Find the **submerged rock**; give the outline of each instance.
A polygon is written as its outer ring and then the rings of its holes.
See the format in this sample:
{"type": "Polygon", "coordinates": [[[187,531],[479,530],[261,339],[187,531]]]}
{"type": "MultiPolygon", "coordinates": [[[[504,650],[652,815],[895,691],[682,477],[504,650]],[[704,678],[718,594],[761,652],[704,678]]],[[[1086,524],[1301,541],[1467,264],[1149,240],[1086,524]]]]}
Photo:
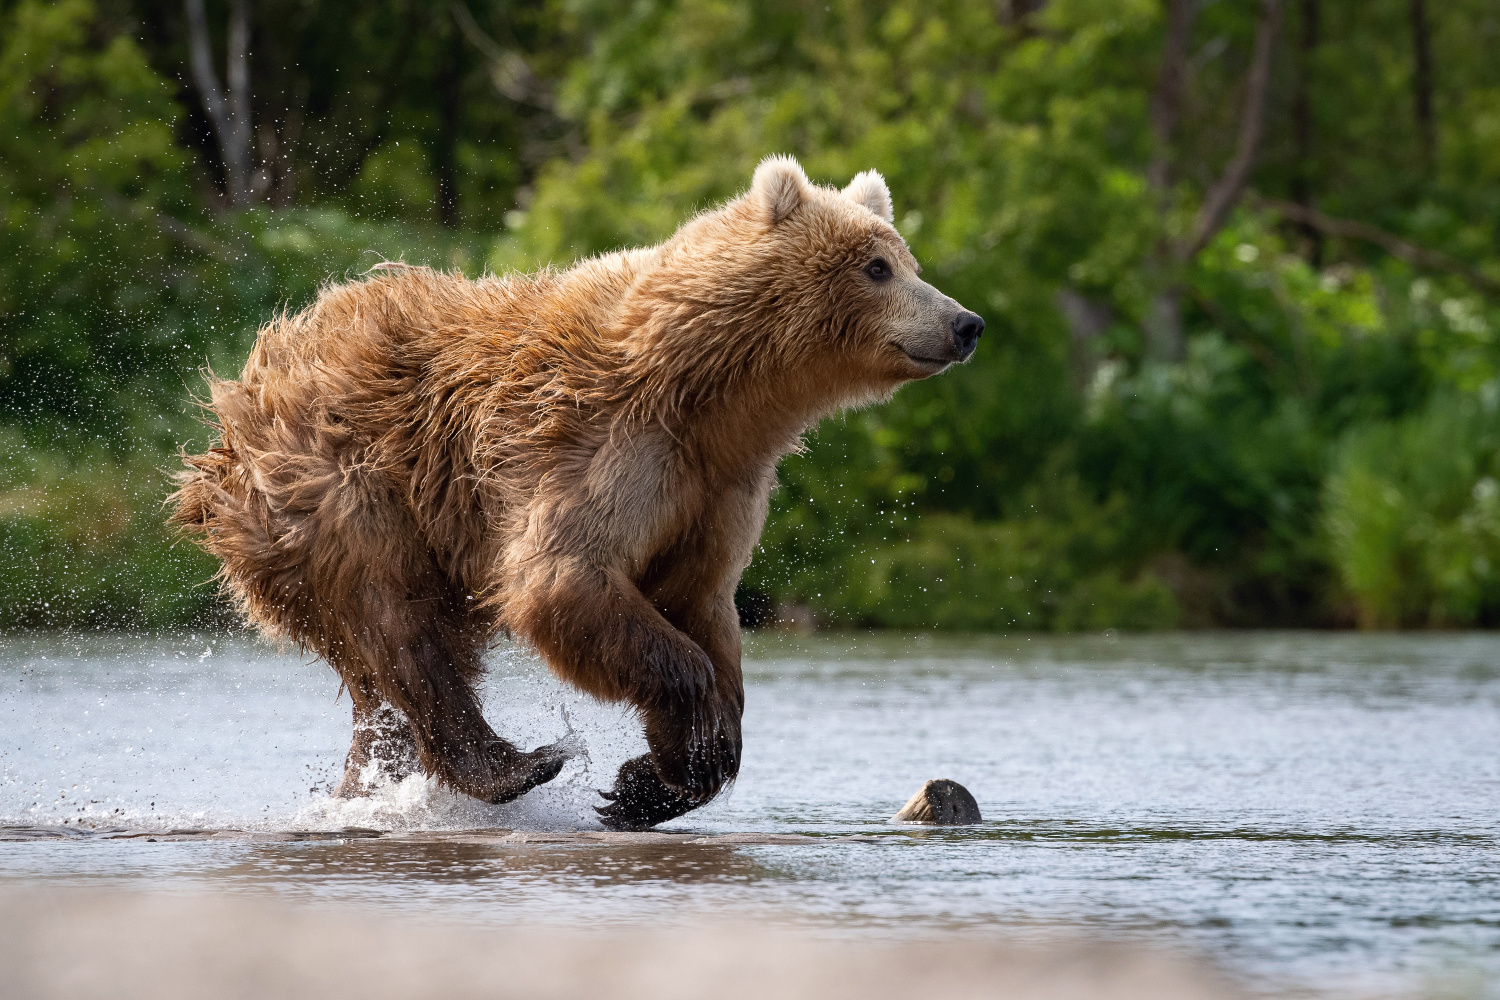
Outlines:
{"type": "Polygon", "coordinates": [[[968,825],[980,823],[982,819],[977,802],[971,793],[957,782],[946,779],[934,779],[926,782],[922,787],[892,818],[892,822],[934,825],[968,825]]]}

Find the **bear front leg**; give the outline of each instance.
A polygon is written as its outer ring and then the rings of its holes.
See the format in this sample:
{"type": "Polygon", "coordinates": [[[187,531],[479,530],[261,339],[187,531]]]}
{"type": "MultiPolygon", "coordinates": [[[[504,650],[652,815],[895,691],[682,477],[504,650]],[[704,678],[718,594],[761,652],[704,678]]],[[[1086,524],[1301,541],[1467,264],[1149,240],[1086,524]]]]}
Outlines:
{"type": "Polygon", "coordinates": [[[627,761],[621,765],[612,790],[598,792],[607,801],[605,805],[594,807],[606,829],[617,831],[642,831],[682,815],[706,803],[707,799],[702,800],[672,788],[662,781],[655,767],[652,754],[645,754],[627,761]]]}
{"type": "Polygon", "coordinates": [[[727,725],[706,740],[688,731],[690,726],[647,727],[648,744],[653,752],[626,761],[618,771],[613,790],[600,792],[608,803],[595,809],[605,826],[613,830],[644,830],[682,815],[711,801],[725,785],[737,776],[742,746],[738,712],[731,727],[727,725]],[[663,772],[676,766],[676,759],[686,757],[687,771],[696,778],[693,785],[673,787],[663,779],[663,772]]]}
{"type": "MultiPolygon", "coordinates": [[[[534,560],[528,578],[535,583],[513,595],[506,610],[507,627],[531,640],[558,675],[600,698],[631,702],[641,712],[651,753],[625,763],[600,813],[606,825],[615,829],[644,829],[704,805],[737,775],[740,759],[743,691],[739,667],[737,621],[692,630],[703,642],[669,622],[622,572],[593,566],[583,559],[558,559],[543,567],[534,560]]],[[[721,602],[733,613],[732,598],[721,602]]],[[[717,606],[712,617],[722,619],[717,606]]]]}
{"type": "MultiPolygon", "coordinates": [[[[608,803],[596,809],[606,827],[617,830],[643,830],[682,815],[711,801],[738,773],[742,748],[743,691],[737,656],[731,663],[726,656],[710,655],[716,667],[714,690],[693,702],[663,709],[653,706],[641,706],[650,752],[622,764],[611,792],[602,792],[608,803]]],[[[717,654],[719,645],[705,635],[703,645],[717,654]]]]}

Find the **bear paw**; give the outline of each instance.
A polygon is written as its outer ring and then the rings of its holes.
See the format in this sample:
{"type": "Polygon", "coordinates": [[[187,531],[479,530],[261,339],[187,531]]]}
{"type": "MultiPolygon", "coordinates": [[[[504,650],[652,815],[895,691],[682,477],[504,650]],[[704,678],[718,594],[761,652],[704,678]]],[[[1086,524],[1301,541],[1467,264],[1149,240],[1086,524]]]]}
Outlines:
{"type": "Polygon", "coordinates": [[[707,797],[691,797],[664,784],[657,772],[650,754],[629,760],[620,767],[613,791],[601,790],[599,794],[607,800],[607,804],[595,808],[606,829],[617,831],[641,831],[681,815],[707,802],[707,797]]]}
{"type": "Polygon", "coordinates": [[[529,791],[556,778],[567,761],[584,752],[580,740],[571,733],[562,739],[524,754],[505,741],[496,741],[488,746],[486,756],[490,765],[487,779],[472,789],[460,787],[462,791],[491,804],[501,804],[515,800],[529,791]]]}

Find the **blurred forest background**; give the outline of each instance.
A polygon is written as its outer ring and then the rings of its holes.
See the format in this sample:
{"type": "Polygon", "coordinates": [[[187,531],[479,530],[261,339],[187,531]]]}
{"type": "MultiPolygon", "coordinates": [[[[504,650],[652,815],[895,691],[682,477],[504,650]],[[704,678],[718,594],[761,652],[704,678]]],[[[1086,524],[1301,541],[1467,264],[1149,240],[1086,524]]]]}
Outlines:
{"type": "Polygon", "coordinates": [[[789,151],[825,184],[874,166],[890,180],[899,226],[933,283],[984,315],[989,327],[972,364],[902,391],[891,404],[826,422],[784,466],[764,539],[741,592],[750,618],[776,605],[805,605],[825,624],[976,629],[1083,629],[1191,626],[1462,626],[1500,623],[1500,7],[1491,0],[698,0],[691,2],[327,0],[0,0],[0,626],[171,626],[217,616],[208,562],[161,526],[175,450],[207,439],[191,403],[203,365],[237,373],[260,321],[383,259],[497,273],[662,239],[687,215],[741,191],[763,154],[789,151]]]}

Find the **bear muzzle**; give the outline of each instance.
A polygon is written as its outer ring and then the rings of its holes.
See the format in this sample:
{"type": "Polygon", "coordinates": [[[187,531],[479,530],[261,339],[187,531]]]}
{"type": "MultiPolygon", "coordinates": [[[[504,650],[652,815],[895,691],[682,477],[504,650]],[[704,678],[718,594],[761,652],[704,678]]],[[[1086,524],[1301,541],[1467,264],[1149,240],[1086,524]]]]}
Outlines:
{"type": "Polygon", "coordinates": [[[938,373],[953,364],[967,361],[973,354],[986,323],[980,316],[926,283],[913,276],[895,281],[894,291],[899,297],[899,311],[892,325],[891,335],[894,343],[921,373],[913,377],[924,378],[938,373]]]}

